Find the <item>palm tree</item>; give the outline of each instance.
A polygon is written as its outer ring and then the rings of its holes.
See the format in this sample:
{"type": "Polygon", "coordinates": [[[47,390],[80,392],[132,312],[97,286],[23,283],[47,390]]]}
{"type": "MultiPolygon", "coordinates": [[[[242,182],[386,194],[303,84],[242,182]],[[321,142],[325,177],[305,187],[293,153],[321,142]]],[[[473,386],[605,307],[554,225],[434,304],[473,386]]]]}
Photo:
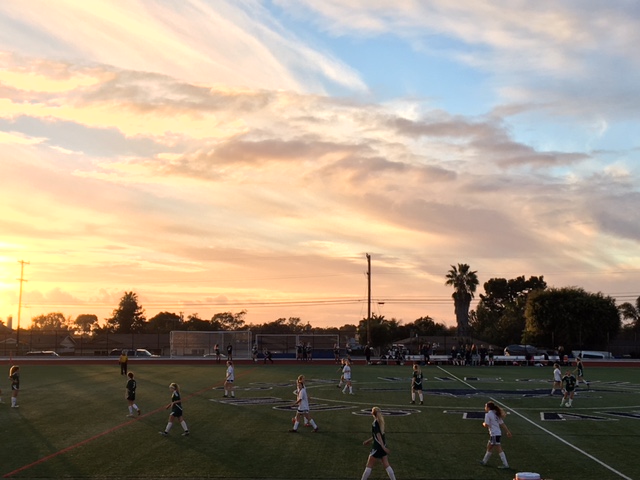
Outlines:
{"type": "Polygon", "coordinates": [[[635,306],[629,302],[625,302],[618,307],[621,314],[624,320],[630,320],[632,328],[636,329],[640,328],[640,296],[636,299],[635,306]]]}
{"type": "Polygon", "coordinates": [[[458,264],[457,267],[452,265],[446,276],[447,280],[444,285],[453,286],[454,292],[452,295],[458,330],[458,336],[465,336],[468,334],[469,318],[469,310],[470,304],[479,283],[476,271],[470,271],[469,265],[465,264],[458,264]]]}

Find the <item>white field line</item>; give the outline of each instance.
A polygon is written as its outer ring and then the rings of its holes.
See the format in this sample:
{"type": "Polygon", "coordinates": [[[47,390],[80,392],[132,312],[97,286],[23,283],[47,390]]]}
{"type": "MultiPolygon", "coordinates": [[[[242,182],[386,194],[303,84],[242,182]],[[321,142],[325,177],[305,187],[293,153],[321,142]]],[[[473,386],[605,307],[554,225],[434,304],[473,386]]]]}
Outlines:
{"type": "MultiPolygon", "coordinates": [[[[490,398],[491,400],[500,405],[549,435],[594,461],[625,480],[633,480],[632,478],[627,476],[588,453],[569,442],[538,424],[521,414],[519,412],[503,403],[491,397],[490,398]]],[[[457,377],[450,372],[438,366],[439,369],[451,376],[460,382],[474,390],[478,390],[474,386],[457,377]]]]}

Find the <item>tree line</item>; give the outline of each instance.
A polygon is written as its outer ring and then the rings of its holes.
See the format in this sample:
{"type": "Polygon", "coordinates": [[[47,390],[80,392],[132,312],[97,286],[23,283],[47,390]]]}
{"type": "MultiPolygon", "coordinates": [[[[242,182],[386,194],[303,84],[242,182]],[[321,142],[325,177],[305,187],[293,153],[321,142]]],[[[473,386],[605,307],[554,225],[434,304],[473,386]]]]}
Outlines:
{"type": "MultiPolygon", "coordinates": [[[[499,346],[517,343],[524,343],[553,348],[561,344],[567,349],[604,349],[618,334],[636,336],[640,328],[640,296],[634,304],[627,302],[617,306],[614,298],[598,293],[589,293],[578,287],[548,288],[543,276],[519,277],[513,279],[493,278],[484,283],[484,293],[479,295],[479,302],[474,310],[469,309],[479,284],[477,273],[466,264],[451,265],[445,277],[445,284],[453,287],[453,298],[456,326],[452,327],[436,322],[429,316],[421,317],[409,323],[375,314],[358,322],[337,327],[314,327],[297,317],[279,318],[271,322],[255,324],[245,322],[247,311],[217,313],[207,320],[195,313],[185,316],[171,312],[160,312],[148,320],[135,292],[125,292],[111,315],[102,326],[94,314],[80,314],[73,320],[58,311],[33,317],[30,329],[42,331],[65,331],[91,335],[103,333],[168,333],[173,330],[203,331],[250,330],[255,334],[341,334],[358,337],[362,343],[369,342],[372,347],[383,347],[401,339],[448,335],[466,339],[471,338],[499,346]]],[[[0,321],[0,329],[6,328],[0,321]]]]}

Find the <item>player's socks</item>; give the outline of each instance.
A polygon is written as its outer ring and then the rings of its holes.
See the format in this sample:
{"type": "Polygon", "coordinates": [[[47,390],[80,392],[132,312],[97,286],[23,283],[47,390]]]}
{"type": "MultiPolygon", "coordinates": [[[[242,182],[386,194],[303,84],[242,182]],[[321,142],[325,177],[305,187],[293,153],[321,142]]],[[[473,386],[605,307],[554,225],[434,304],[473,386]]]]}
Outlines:
{"type": "Polygon", "coordinates": [[[168,433],[171,429],[173,424],[172,422],[168,422],[167,427],[166,425],[165,432],[168,433]]]}
{"type": "Polygon", "coordinates": [[[487,464],[492,454],[490,453],[492,452],[486,452],[482,461],[483,464],[487,464]]]}
{"type": "Polygon", "coordinates": [[[369,477],[372,471],[372,469],[368,467],[366,467],[361,478],[361,480],[367,480],[369,477]]]}
{"type": "Polygon", "coordinates": [[[181,425],[184,431],[187,432],[189,431],[188,427],[186,423],[187,422],[183,420],[182,422],[181,420],[181,425]]]}
{"type": "Polygon", "coordinates": [[[385,469],[388,475],[391,480],[396,480],[396,478],[393,470],[391,466],[389,466],[385,469]]]}
{"type": "Polygon", "coordinates": [[[499,456],[502,461],[504,466],[507,468],[509,468],[508,462],[506,456],[507,455],[503,452],[500,452],[499,456]]]}

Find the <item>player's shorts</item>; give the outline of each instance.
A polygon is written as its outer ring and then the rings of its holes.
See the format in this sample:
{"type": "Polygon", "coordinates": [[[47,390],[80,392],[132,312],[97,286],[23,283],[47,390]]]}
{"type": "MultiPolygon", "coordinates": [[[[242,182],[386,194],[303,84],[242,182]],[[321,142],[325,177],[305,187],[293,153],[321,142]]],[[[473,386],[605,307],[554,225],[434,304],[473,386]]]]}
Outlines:
{"type": "Polygon", "coordinates": [[[346,381],[351,381],[351,375],[343,375],[343,379],[346,381]]]}
{"type": "Polygon", "coordinates": [[[412,386],[412,390],[418,391],[422,391],[423,389],[423,388],[421,384],[419,385],[414,385],[412,386]]]}
{"type": "Polygon", "coordinates": [[[382,448],[373,448],[370,452],[370,456],[375,458],[380,459],[388,455],[387,454],[382,448]]]}
{"type": "Polygon", "coordinates": [[[494,436],[490,436],[489,442],[487,442],[491,445],[500,445],[501,443],[501,435],[498,435],[494,436]]]}
{"type": "Polygon", "coordinates": [[[17,385],[12,385],[11,388],[12,391],[17,391],[19,390],[19,386],[17,385]]]}
{"type": "Polygon", "coordinates": [[[127,400],[130,401],[135,401],[135,392],[129,392],[127,395],[127,400]]]}
{"type": "Polygon", "coordinates": [[[232,383],[235,381],[232,379],[227,379],[226,381],[225,379],[226,383],[232,383]]]}
{"type": "Polygon", "coordinates": [[[309,414],[310,410],[309,409],[303,410],[298,409],[297,412],[297,413],[302,415],[309,414]]]}
{"type": "Polygon", "coordinates": [[[170,414],[172,416],[176,418],[182,417],[183,415],[183,410],[181,406],[178,406],[174,405],[170,414]]]}

